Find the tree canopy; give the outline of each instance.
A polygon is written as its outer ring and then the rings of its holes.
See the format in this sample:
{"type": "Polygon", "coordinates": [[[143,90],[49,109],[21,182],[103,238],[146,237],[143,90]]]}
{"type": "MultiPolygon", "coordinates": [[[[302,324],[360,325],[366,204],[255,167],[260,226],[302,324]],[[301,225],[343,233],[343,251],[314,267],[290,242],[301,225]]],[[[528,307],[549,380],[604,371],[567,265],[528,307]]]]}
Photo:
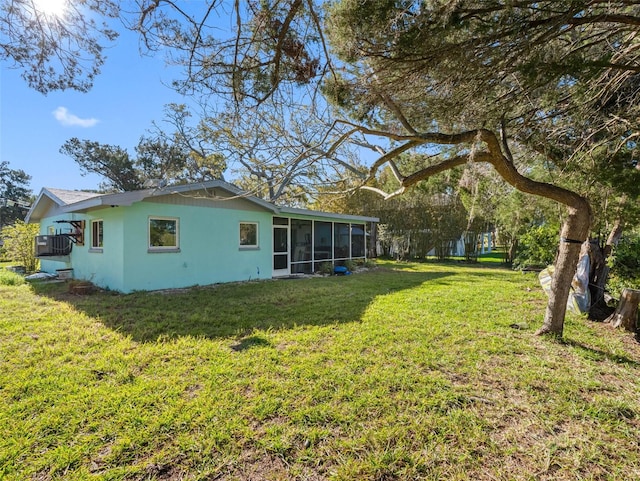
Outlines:
{"type": "Polygon", "coordinates": [[[13,67],[22,70],[22,76],[30,87],[44,94],[51,91],[70,89],[86,92],[92,87],[94,78],[100,71],[105,59],[104,48],[114,41],[118,34],[106,23],[120,16],[119,2],[108,0],[75,0],[66,2],[64,12],[46,12],[41,8],[43,3],[35,0],[0,0],[0,60],[7,60],[13,67]],[[94,16],[105,18],[103,22],[95,21],[94,16]]]}
{"type": "Polygon", "coordinates": [[[30,205],[31,190],[27,187],[31,177],[22,170],[18,169],[11,169],[8,162],[4,161],[0,161],[0,229],[7,225],[12,225],[15,221],[23,218],[30,205]]]}
{"type": "Polygon", "coordinates": [[[170,139],[162,132],[155,136],[142,137],[135,149],[136,157],[132,159],[127,150],[117,146],[75,138],[70,139],[61,147],[60,152],[71,157],[80,166],[82,173],[96,173],[106,179],[99,188],[104,191],[128,191],[140,189],[156,181],[162,181],[168,185],[201,181],[219,178],[224,167],[224,161],[217,155],[203,155],[197,151],[191,149],[192,144],[186,140],[177,132],[170,139]]]}
{"type": "Polygon", "coordinates": [[[34,240],[39,231],[39,224],[26,224],[23,220],[19,219],[13,225],[6,225],[0,229],[0,235],[3,240],[2,252],[4,256],[23,265],[28,273],[36,271],[37,261],[34,245],[34,240]]]}

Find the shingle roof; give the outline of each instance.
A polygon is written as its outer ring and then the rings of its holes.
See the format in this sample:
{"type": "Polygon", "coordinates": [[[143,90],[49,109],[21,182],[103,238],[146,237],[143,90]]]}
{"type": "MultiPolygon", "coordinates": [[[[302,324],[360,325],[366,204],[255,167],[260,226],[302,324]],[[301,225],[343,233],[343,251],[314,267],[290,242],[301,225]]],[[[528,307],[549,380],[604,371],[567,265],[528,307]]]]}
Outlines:
{"type": "Polygon", "coordinates": [[[76,190],[72,191],[68,190],[52,188],[46,188],[46,190],[52,194],[60,200],[64,204],[70,204],[82,201],[91,198],[103,195],[98,193],[78,191],[76,190]]]}

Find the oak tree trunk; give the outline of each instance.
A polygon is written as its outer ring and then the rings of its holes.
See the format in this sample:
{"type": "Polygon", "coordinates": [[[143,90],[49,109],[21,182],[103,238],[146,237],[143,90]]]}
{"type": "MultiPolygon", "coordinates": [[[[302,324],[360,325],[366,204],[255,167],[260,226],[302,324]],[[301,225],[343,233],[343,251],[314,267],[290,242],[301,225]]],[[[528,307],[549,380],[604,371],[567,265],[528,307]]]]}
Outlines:
{"type": "Polygon", "coordinates": [[[588,254],[590,267],[589,276],[589,282],[590,304],[588,310],[588,316],[590,320],[603,320],[611,314],[611,313],[604,300],[604,289],[608,275],[608,268],[606,264],[605,251],[606,247],[601,246],[597,240],[586,241],[583,247],[583,253],[588,254]]]}
{"type": "Polygon", "coordinates": [[[585,199],[581,199],[573,206],[569,208],[569,215],[562,228],[560,245],[551,286],[551,290],[548,301],[543,324],[536,334],[550,334],[562,338],[564,323],[565,313],[572,280],[576,270],[582,243],[586,240],[589,230],[591,217],[589,204],[585,199]]]}
{"type": "Polygon", "coordinates": [[[377,258],[377,222],[371,222],[369,228],[370,226],[369,235],[369,240],[367,258],[372,259],[377,258]]]}
{"type": "Polygon", "coordinates": [[[518,249],[518,239],[514,238],[510,244],[507,253],[507,258],[506,262],[511,265],[513,263],[517,249],[518,249]]]}
{"type": "Polygon", "coordinates": [[[591,296],[591,307],[589,311],[589,318],[595,320],[604,320],[610,313],[604,299],[605,288],[610,269],[608,265],[607,261],[613,249],[617,246],[623,231],[623,224],[621,220],[617,218],[605,244],[602,250],[599,245],[591,244],[589,253],[591,268],[589,284],[591,296]]]}
{"type": "Polygon", "coordinates": [[[640,290],[637,290],[625,288],[622,292],[620,302],[616,310],[605,322],[610,322],[613,328],[623,327],[625,330],[636,333],[637,331],[638,311],[638,307],[640,303],[640,290]]]}

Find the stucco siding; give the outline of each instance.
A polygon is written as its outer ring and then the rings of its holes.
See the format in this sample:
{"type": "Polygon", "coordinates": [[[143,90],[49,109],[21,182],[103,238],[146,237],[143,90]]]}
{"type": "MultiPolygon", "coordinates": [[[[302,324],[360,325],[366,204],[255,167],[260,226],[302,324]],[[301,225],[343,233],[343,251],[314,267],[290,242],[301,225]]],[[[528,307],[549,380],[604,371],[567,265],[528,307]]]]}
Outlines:
{"type": "Polygon", "coordinates": [[[40,259],[41,270],[50,273],[55,273],[59,269],[73,268],[73,278],[90,281],[101,287],[116,290],[123,290],[123,257],[122,252],[123,240],[121,210],[108,208],[93,211],[89,214],[81,214],[77,213],[57,215],[43,219],[40,224],[40,233],[45,236],[52,232],[69,232],[71,227],[67,224],[54,222],[62,220],[85,220],[84,245],[74,244],[71,251],[70,255],[63,258],[52,258],[44,257],[40,259]],[[104,232],[103,241],[103,248],[98,251],[91,248],[91,220],[103,219],[104,232]]]}
{"type": "Polygon", "coordinates": [[[103,288],[121,291],[124,285],[124,263],[122,251],[123,247],[123,210],[119,208],[106,208],[92,211],[84,217],[86,221],[85,232],[85,244],[81,247],[74,246],[73,258],[74,278],[87,280],[103,288]],[[91,242],[92,228],[91,221],[102,220],[103,224],[103,248],[93,249],[91,242]]]}
{"type": "Polygon", "coordinates": [[[124,283],[122,291],[151,290],[267,278],[271,278],[271,213],[250,210],[220,209],[195,205],[178,205],[144,201],[128,207],[124,228],[124,283]],[[155,251],[149,249],[149,236],[148,229],[150,217],[178,219],[179,250],[155,251]],[[241,249],[239,243],[239,222],[258,222],[259,247],[255,249],[241,249]]]}

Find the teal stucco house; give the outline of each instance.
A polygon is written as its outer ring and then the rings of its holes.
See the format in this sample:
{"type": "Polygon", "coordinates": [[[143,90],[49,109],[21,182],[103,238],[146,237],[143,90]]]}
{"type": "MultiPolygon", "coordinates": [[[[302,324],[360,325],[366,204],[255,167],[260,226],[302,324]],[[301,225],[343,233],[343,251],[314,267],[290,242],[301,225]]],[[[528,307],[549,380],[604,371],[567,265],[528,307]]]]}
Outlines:
{"type": "Polygon", "coordinates": [[[327,213],[295,208],[281,207],[247,194],[231,184],[221,181],[210,181],[202,183],[156,188],[112,194],[102,194],[46,188],[41,191],[26,217],[26,222],[40,223],[40,234],[36,239],[36,253],[40,260],[42,271],[89,281],[98,286],[126,293],[138,290],[153,290],[268,278],[316,272],[324,262],[339,266],[347,260],[366,260],[368,249],[368,230],[378,218],[327,213]]]}

